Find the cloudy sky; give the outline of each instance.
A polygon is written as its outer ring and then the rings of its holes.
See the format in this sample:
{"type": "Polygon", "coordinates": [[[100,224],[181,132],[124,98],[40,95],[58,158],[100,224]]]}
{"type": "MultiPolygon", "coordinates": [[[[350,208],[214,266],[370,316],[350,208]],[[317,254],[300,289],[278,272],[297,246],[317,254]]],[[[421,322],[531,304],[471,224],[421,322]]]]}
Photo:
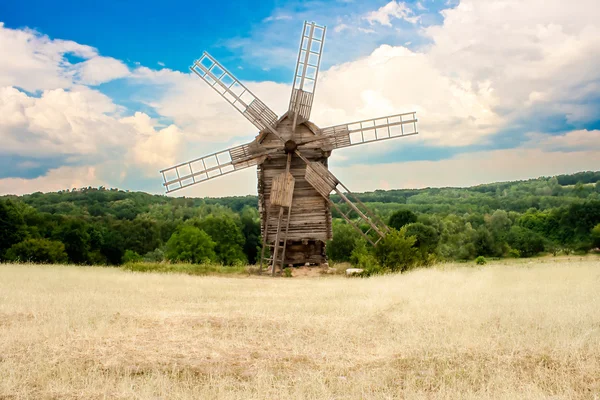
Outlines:
{"type": "MultiPolygon", "coordinates": [[[[353,191],[434,186],[457,186],[600,169],[600,3],[596,0],[565,0],[365,1],[246,1],[206,4],[196,1],[161,1],[95,2],[92,7],[76,0],[54,1],[0,2],[0,194],[59,190],[74,187],[101,186],[162,193],[160,169],[253,139],[256,129],[187,68],[207,49],[280,116],[287,108],[303,20],[327,25],[327,36],[311,120],[321,127],[402,112],[418,111],[420,135],[335,151],[329,168],[353,191]]],[[[175,195],[198,196],[242,195],[256,192],[256,170],[250,169],[180,191],[175,195]]]]}

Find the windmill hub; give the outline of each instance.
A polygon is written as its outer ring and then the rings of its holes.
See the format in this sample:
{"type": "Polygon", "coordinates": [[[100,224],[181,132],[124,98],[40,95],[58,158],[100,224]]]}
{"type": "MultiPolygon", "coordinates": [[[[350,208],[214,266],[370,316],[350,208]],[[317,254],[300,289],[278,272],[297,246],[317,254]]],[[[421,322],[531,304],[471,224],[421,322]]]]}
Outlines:
{"type": "Polygon", "coordinates": [[[284,147],[285,152],[289,154],[290,153],[294,153],[296,150],[298,146],[296,142],[295,141],[290,139],[285,142],[284,147]]]}
{"type": "Polygon", "coordinates": [[[388,231],[388,227],[328,170],[328,158],[332,150],[417,134],[417,120],[415,111],[327,127],[320,129],[309,120],[311,112],[325,36],[325,27],[314,23],[304,22],[288,110],[280,118],[227,69],[206,52],[189,68],[253,124],[260,132],[253,141],[161,170],[167,192],[171,192],[253,166],[257,166],[259,207],[262,240],[261,263],[269,265],[272,273],[286,265],[324,264],[327,260],[325,250],[326,242],[332,238],[332,220],[331,207],[371,244],[376,245],[388,231]],[[334,191],[340,201],[333,202],[329,195],[334,191]],[[292,169],[292,153],[296,156],[292,169]]]}

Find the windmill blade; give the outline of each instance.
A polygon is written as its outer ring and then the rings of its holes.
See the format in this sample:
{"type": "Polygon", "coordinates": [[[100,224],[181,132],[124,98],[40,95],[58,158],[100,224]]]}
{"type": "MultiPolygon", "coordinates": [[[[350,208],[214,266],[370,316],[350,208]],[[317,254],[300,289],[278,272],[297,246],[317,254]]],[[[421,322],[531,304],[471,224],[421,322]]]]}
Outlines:
{"type": "Polygon", "coordinates": [[[195,61],[190,68],[193,72],[201,78],[254,125],[261,131],[268,128],[272,128],[279,117],[259,99],[215,59],[206,52],[204,52],[201,58],[195,61]]]}
{"type": "Polygon", "coordinates": [[[373,142],[415,135],[418,134],[416,112],[412,112],[365,120],[351,123],[333,126],[321,129],[319,135],[297,144],[302,145],[318,141],[322,141],[324,147],[335,149],[373,142]]]}
{"type": "Polygon", "coordinates": [[[312,162],[307,159],[296,149],[295,154],[305,162],[307,166],[305,174],[305,180],[342,215],[343,218],[352,226],[369,242],[374,246],[386,235],[389,230],[385,223],[372,212],[344,185],[320,162],[312,162]],[[333,191],[349,206],[350,210],[348,213],[344,213],[339,207],[339,205],[332,201],[329,195],[333,191]],[[370,226],[367,232],[363,232],[360,228],[358,224],[361,220],[370,226]],[[357,221],[353,221],[348,217],[352,211],[356,212],[359,217],[357,221]],[[377,235],[378,239],[374,240],[367,234],[372,231],[377,235]],[[346,192],[341,192],[340,187],[346,192]]]}
{"type": "Polygon", "coordinates": [[[317,25],[313,22],[309,23],[305,21],[302,33],[297,63],[295,71],[293,85],[289,107],[289,112],[294,114],[294,128],[298,119],[308,120],[310,116],[313,100],[321,59],[325,37],[326,27],[317,25]]]}
{"type": "Polygon", "coordinates": [[[168,193],[212,179],[243,169],[262,163],[268,155],[278,152],[281,149],[273,149],[266,151],[258,151],[254,142],[238,146],[202,157],[170,167],[160,171],[164,181],[163,185],[168,193]]]}

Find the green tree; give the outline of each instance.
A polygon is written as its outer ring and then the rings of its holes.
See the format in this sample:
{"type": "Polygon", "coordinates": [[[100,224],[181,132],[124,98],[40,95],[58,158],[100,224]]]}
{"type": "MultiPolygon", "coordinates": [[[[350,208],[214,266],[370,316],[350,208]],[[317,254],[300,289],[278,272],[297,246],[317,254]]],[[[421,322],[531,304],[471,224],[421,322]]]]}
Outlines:
{"type": "Polygon", "coordinates": [[[88,263],[89,260],[88,253],[90,249],[90,236],[88,232],[88,226],[84,220],[72,217],[69,217],[61,222],[53,233],[53,238],[58,240],[64,244],[67,253],[70,261],[77,264],[83,264],[88,263]]]}
{"type": "Polygon", "coordinates": [[[207,233],[216,244],[215,249],[217,260],[225,265],[232,265],[237,262],[245,263],[247,260],[243,250],[245,239],[240,228],[232,217],[225,214],[216,216],[212,214],[199,221],[194,221],[192,224],[207,233]]]}
{"type": "Polygon", "coordinates": [[[600,248],[600,224],[599,222],[591,231],[592,245],[595,248],[600,248]]]}
{"type": "Polygon", "coordinates": [[[406,236],[415,236],[415,247],[419,249],[422,255],[426,255],[428,254],[435,253],[440,239],[438,233],[435,228],[432,227],[419,222],[407,224],[406,227],[406,236]]]}
{"type": "Polygon", "coordinates": [[[417,249],[413,247],[416,241],[415,236],[406,236],[406,227],[399,230],[393,229],[382,239],[375,249],[375,255],[378,261],[381,266],[395,272],[403,272],[414,266],[417,261],[417,249]]]}
{"type": "Polygon", "coordinates": [[[390,216],[388,225],[396,230],[400,230],[404,226],[408,224],[417,222],[417,215],[411,211],[406,209],[402,209],[395,212],[390,216]]]}
{"type": "Polygon", "coordinates": [[[326,248],[328,258],[335,262],[347,262],[351,260],[351,254],[362,239],[359,232],[358,232],[350,225],[346,223],[336,223],[333,227],[333,239],[328,242],[326,248]]]}
{"type": "Polygon", "coordinates": [[[261,247],[261,230],[260,219],[257,210],[251,208],[246,206],[241,213],[240,219],[242,232],[244,236],[244,241],[243,250],[250,264],[255,264],[261,247]]]}
{"type": "Polygon", "coordinates": [[[41,238],[43,239],[28,239],[12,246],[6,253],[7,260],[16,261],[42,263],[65,263],[68,259],[63,243],[41,238]]]}
{"type": "Polygon", "coordinates": [[[26,237],[26,227],[24,219],[16,204],[9,199],[7,200],[0,199],[0,258],[1,260],[6,250],[8,249],[13,245],[20,242],[26,237]]]}
{"type": "Polygon", "coordinates": [[[529,257],[537,255],[544,250],[544,239],[537,233],[525,228],[518,226],[513,226],[510,230],[508,236],[508,242],[511,247],[519,251],[522,257],[529,257]]]}
{"type": "Polygon", "coordinates": [[[131,250],[126,250],[122,259],[123,263],[134,262],[138,262],[143,261],[143,257],[136,252],[131,250]]]}
{"type": "Polygon", "coordinates": [[[188,225],[181,225],[166,243],[166,258],[172,261],[199,263],[215,261],[217,257],[214,250],[216,245],[209,235],[205,232],[196,227],[188,225]]]}

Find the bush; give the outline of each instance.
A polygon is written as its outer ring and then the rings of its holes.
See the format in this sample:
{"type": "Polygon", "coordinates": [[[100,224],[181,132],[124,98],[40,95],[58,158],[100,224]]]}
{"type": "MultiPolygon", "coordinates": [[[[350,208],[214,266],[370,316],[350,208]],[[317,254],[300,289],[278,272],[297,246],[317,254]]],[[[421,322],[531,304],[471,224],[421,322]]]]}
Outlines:
{"type": "Polygon", "coordinates": [[[406,236],[406,227],[399,230],[393,229],[381,240],[375,249],[375,256],[380,266],[388,269],[394,272],[402,272],[406,271],[414,266],[418,259],[417,250],[413,246],[417,239],[413,236],[406,236]]]}
{"type": "Polygon", "coordinates": [[[392,228],[399,230],[406,225],[417,222],[417,215],[411,211],[406,209],[402,209],[397,211],[391,215],[389,221],[388,225],[392,228]]]}
{"type": "Polygon", "coordinates": [[[123,257],[123,261],[124,263],[133,262],[139,262],[143,260],[142,256],[137,253],[137,252],[130,250],[126,250],[124,255],[123,257]]]}
{"type": "Polygon", "coordinates": [[[518,250],[522,257],[529,257],[534,256],[543,251],[544,251],[544,239],[538,234],[528,229],[517,226],[513,226],[508,233],[508,242],[511,247],[518,250]]]}
{"type": "Polygon", "coordinates": [[[207,233],[195,227],[187,225],[183,225],[178,228],[168,241],[166,245],[167,249],[166,255],[167,259],[177,262],[206,263],[216,260],[215,247],[215,243],[207,233]]]}
{"type": "Polygon", "coordinates": [[[365,241],[361,240],[353,250],[350,256],[350,261],[353,267],[365,269],[366,270],[378,266],[378,262],[375,256],[368,249],[365,241]]]}
{"type": "Polygon", "coordinates": [[[216,257],[216,261],[226,265],[232,265],[237,262],[247,264],[247,259],[243,249],[245,243],[245,239],[241,229],[233,218],[228,215],[209,215],[201,220],[191,221],[191,224],[205,232],[215,242],[214,250],[216,257]]]}
{"type": "Polygon", "coordinates": [[[516,258],[520,258],[521,256],[521,254],[519,250],[510,248],[512,249],[509,249],[508,253],[507,253],[509,257],[516,258]]]}
{"type": "Polygon", "coordinates": [[[328,258],[335,262],[342,262],[351,261],[351,255],[355,248],[364,240],[360,235],[351,225],[344,223],[340,224],[335,224],[333,228],[333,239],[327,242],[326,250],[328,258]]]}
{"type": "Polygon", "coordinates": [[[162,249],[158,248],[148,253],[146,253],[143,257],[143,261],[148,262],[160,262],[164,261],[165,257],[164,251],[162,249]]]}
{"type": "Polygon", "coordinates": [[[42,263],[66,263],[68,259],[64,244],[58,241],[54,241],[46,239],[28,239],[19,243],[12,245],[6,253],[6,258],[11,261],[16,261],[42,263]]]}
{"type": "Polygon", "coordinates": [[[484,256],[479,256],[475,259],[475,263],[478,265],[484,265],[488,262],[487,261],[484,256]]]}
{"type": "Polygon", "coordinates": [[[592,228],[591,232],[592,246],[595,248],[600,248],[600,223],[593,228],[592,228]]]}

